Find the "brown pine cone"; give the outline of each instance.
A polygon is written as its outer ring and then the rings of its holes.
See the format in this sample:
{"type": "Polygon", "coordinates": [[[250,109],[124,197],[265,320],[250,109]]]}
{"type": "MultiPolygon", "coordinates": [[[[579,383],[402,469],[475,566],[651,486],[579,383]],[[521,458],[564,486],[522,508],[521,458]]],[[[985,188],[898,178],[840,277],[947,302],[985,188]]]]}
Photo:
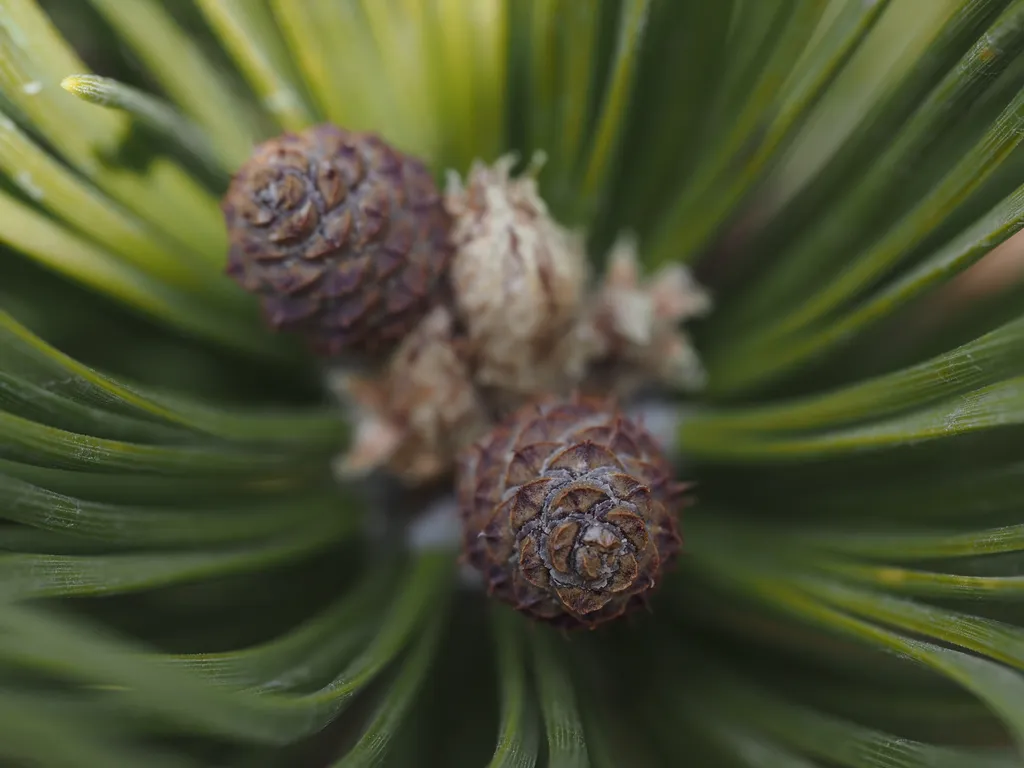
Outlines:
{"type": "Polygon", "coordinates": [[[606,400],[575,398],[569,401],[551,399],[523,406],[462,455],[458,469],[458,492],[466,558],[485,575],[491,594],[531,616],[565,628],[594,627],[646,602],[649,594],[678,553],[681,543],[675,518],[684,486],[672,481],[672,468],[650,435],[606,400]]]}
{"type": "Polygon", "coordinates": [[[373,134],[350,132],[325,123],[296,134],[288,133],[261,144],[233,179],[222,205],[231,243],[227,271],[244,288],[261,296],[265,315],[273,328],[302,332],[318,352],[331,356],[346,351],[374,353],[386,350],[408,333],[430,309],[452,254],[448,239],[451,222],[432,176],[420,161],[397,151],[373,134]]]}

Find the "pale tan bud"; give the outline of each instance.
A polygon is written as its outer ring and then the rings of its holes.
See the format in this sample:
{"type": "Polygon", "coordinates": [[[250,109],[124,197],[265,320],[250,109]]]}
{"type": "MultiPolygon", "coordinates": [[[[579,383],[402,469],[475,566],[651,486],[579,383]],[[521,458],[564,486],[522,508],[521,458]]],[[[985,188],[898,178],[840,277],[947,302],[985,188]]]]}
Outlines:
{"type": "Polygon", "coordinates": [[[588,355],[578,330],[588,274],[583,238],[561,226],[551,217],[531,175],[511,178],[512,157],[504,157],[491,166],[475,162],[464,185],[456,175],[450,176],[445,205],[453,219],[452,240],[456,250],[450,272],[454,304],[468,337],[476,380],[480,385],[522,395],[566,389],[581,373],[588,355]]]}
{"type": "Polygon", "coordinates": [[[589,322],[601,347],[600,360],[602,370],[607,371],[612,380],[602,382],[602,387],[618,395],[628,395],[648,383],[661,383],[692,390],[698,389],[705,383],[705,372],[688,336],[679,326],[683,321],[706,314],[712,307],[710,295],[696,283],[685,266],[675,264],[664,267],[646,281],[641,280],[636,243],[632,238],[622,236],[612,249],[606,274],[593,305],[589,322]]]}
{"type": "Polygon", "coordinates": [[[377,377],[339,375],[334,385],[343,398],[352,404],[356,421],[355,438],[349,451],[339,461],[335,469],[343,476],[357,475],[382,466],[408,484],[430,481],[451,469],[454,455],[486,431],[489,425],[488,416],[477,394],[457,340],[453,336],[453,319],[448,308],[440,306],[435,308],[396,350],[384,371],[377,377]]]}

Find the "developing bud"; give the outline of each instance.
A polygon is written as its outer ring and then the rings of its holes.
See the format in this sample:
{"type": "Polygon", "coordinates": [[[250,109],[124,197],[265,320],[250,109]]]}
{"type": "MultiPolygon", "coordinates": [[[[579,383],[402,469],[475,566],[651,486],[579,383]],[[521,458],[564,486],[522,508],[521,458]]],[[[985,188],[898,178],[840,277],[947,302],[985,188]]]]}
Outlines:
{"type": "Polygon", "coordinates": [[[384,465],[397,477],[411,485],[427,482],[451,470],[456,453],[488,429],[488,417],[474,387],[453,332],[451,313],[446,307],[440,306],[434,309],[394,352],[385,371],[378,377],[341,376],[336,385],[346,399],[352,403],[356,425],[356,437],[353,445],[337,466],[340,474],[348,477],[384,465]]]}
{"type": "Polygon", "coordinates": [[[649,383],[667,384],[689,390],[699,389],[705,382],[705,371],[688,336],[679,326],[682,321],[707,314],[712,305],[710,295],[694,281],[685,267],[676,264],[664,267],[645,283],[641,282],[635,242],[629,238],[621,238],[612,249],[606,275],[592,306],[588,321],[601,349],[595,360],[595,365],[602,375],[595,378],[603,392],[625,397],[649,383]]]}
{"type": "Polygon", "coordinates": [[[577,333],[587,278],[586,258],[581,237],[564,228],[552,219],[531,175],[511,179],[512,157],[504,157],[490,167],[475,162],[464,186],[455,174],[450,177],[445,203],[453,219],[452,240],[456,250],[450,271],[454,305],[468,337],[476,381],[482,386],[496,388],[506,393],[531,395],[543,392],[564,390],[580,377],[588,352],[577,333]]]}

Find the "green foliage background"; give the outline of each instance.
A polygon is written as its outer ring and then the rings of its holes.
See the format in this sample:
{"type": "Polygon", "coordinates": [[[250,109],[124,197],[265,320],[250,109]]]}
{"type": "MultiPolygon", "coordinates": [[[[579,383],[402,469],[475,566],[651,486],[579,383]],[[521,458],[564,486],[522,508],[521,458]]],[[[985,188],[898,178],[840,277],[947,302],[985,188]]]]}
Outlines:
{"type": "Polygon", "coordinates": [[[71,3],[0,0],[0,453],[0,754],[10,766],[671,766],[783,768],[1007,768],[1024,764],[1024,450],[1024,324],[1020,290],[1006,292],[922,335],[910,322],[914,308],[1024,225],[1024,0],[93,0],[71,3]],[[719,309],[695,330],[711,381],[697,400],[674,399],[681,475],[699,480],[699,504],[684,513],[687,558],[645,615],[596,633],[566,637],[532,625],[460,585],[449,545],[411,546],[402,522],[419,501],[383,488],[334,486],[328,462],[346,443],[344,416],[322,393],[320,365],[262,327],[253,303],[222,275],[227,247],[216,201],[255,141],[327,119],[353,129],[374,129],[442,171],[510,151],[547,153],[543,192],[563,221],[587,228],[596,260],[622,229],[636,231],[647,266],[687,261],[715,291],[719,309]],[[390,520],[383,542],[365,532],[390,520]]]}

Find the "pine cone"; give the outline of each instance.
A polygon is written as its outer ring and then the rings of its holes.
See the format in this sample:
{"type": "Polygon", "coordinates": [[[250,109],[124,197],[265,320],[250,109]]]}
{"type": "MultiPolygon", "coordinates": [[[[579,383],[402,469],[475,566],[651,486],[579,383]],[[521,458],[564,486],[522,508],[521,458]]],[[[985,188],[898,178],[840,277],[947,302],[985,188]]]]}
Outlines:
{"type": "Polygon", "coordinates": [[[344,351],[375,353],[390,347],[409,332],[430,308],[452,252],[448,240],[450,220],[431,175],[420,161],[396,151],[374,134],[350,132],[325,123],[297,134],[287,133],[261,145],[233,179],[222,205],[231,241],[227,272],[246,289],[261,296],[265,314],[273,328],[302,332],[318,352],[332,356],[344,351]]]}
{"type": "Polygon", "coordinates": [[[458,469],[458,492],[466,558],[483,573],[492,594],[535,618],[566,628],[594,627],[644,603],[681,546],[675,518],[683,485],[672,482],[672,468],[648,433],[605,400],[575,398],[569,401],[550,399],[522,407],[461,456],[458,469]]]}

